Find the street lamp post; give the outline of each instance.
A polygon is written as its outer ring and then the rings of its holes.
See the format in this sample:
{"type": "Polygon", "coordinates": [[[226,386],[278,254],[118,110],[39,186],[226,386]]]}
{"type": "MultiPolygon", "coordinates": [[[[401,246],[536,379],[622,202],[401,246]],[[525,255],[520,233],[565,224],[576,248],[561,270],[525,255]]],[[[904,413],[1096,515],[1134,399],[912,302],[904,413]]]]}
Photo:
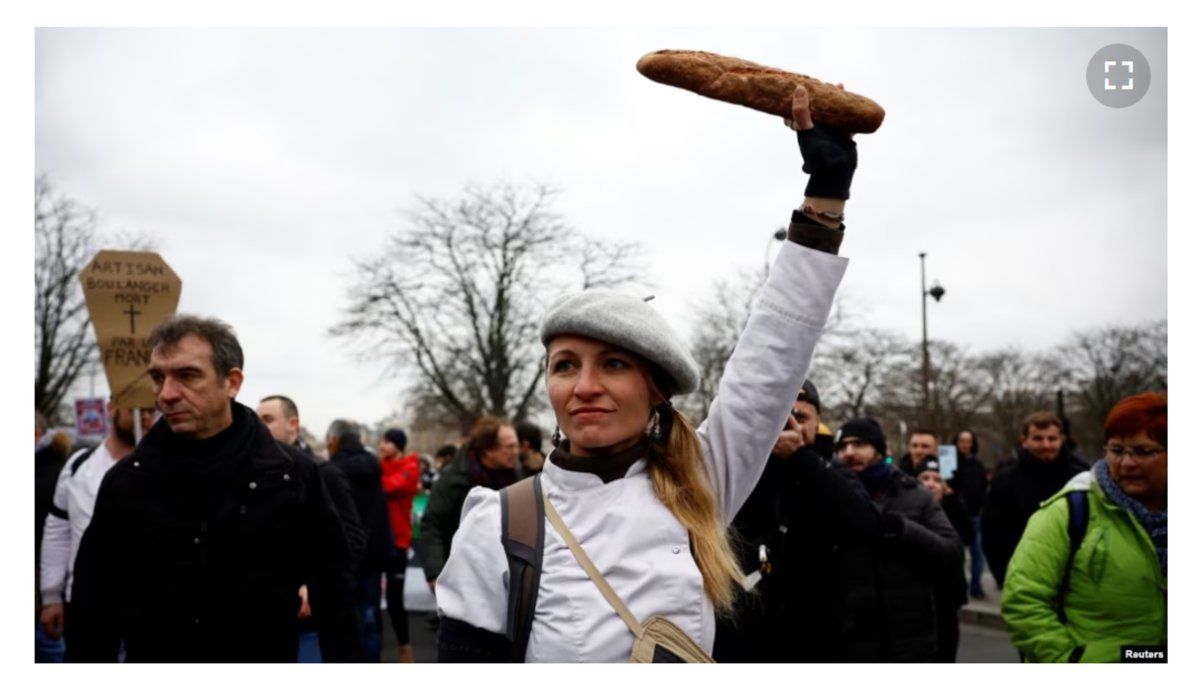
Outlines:
{"type": "Polygon", "coordinates": [[[927,307],[926,296],[932,296],[937,303],[945,293],[945,289],[935,281],[932,288],[927,289],[925,281],[925,252],[920,252],[921,272],[922,329],[923,366],[922,370],[923,384],[923,405],[925,425],[928,426],[930,391],[930,362],[928,344],[927,319],[927,307]]]}

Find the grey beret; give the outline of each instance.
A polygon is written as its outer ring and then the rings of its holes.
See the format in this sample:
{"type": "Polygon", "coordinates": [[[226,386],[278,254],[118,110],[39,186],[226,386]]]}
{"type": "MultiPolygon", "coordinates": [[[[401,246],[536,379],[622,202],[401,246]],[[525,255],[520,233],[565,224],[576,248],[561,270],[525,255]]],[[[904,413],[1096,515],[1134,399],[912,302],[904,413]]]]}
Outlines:
{"type": "Polygon", "coordinates": [[[577,335],[605,342],[636,354],[661,369],[673,382],[669,387],[672,395],[690,393],[699,386],[699,370],[690,353],[662,316],[645,301],[634,296],[596,290],[586,290],[563,298],[552,304],[543,321],[541,335],[543,344],[548,346],[552,338],[561,335],[577,335]]]}

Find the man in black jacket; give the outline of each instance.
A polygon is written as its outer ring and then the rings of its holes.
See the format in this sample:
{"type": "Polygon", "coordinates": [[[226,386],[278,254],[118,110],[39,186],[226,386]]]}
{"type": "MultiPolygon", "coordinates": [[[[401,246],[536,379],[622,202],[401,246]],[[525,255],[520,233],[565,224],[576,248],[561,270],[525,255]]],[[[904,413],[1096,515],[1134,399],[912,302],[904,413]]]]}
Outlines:
{"type": "Polygon", "coordinates": [[[740,598],[736,619],[719,619],[713,655],[718,662],[774,662],[865,661],[878,657],[874,619],[875,607],[873,544],[879,532],[879,514],[856,475],[845,467],[831,464],[832,437],[819,434],[820,398],[813,383],[806,381],[797,397],[787,428],[779,437],[757,486],[733,521],[731,541],[746,577],[742,585],[749,592],[740,598]]]}
{"type": "Polygon", "coordinates": [[[953,527],[930,493],[911,476],[884,462],[887,446],[881,427],[873,418],[848,420],[837,432],[834,443],[839,460],[857,473],[867,491],[883,513],[883,535],[878,549],[877,582],[879,597],[877,620],[879,627],[880,658],[892,661],[934,661],[938,655],[938,642],[935,591],[956,565],[961,575],[963,548],[953,527]]]}
{"type": "Polygon", "coordinates": [[[1062,422],[1052,411],[1038,411],[1028,416],[1022,424],[1021,445],[1016,462],[999,471],[992,482],[981,516],[982,545],[990,569],[999,585],[1003,586],[1007,565],[1021,538],[1028,520],[1044,500],[1056,493],[1069,480],[1080,472],[1088,470],[1088,465],[1063,448],[1064,439],[1062,422]]]}
{"type": "Polygon", "coordinates": [[[514,426],[506,420],[485,415],[476,421],[472,428],[470,438],[443,469],[432,491],[420,525],[420,538],[417,547],[427,581],[432,589],[449,556],[453,538],[458,529],[463,506],[470,490],[478,485],[498,491],[521,478],[519,460],[519,442],[514,426]]]}
{"type": "Polygon", "coordinates": [[[382,484],[382,470],[379,460],[364,448],[357,425],[345,419],[338,419],[331,423],[326,435],[326,446],[330,456],[330,463],[341,471],[349,481],[360,524],[365,534],[365,551],[356,573],[357,585],[357,609],[363,629],[363,643],[365,659],[378,663],[382,647],[381,576],[391,558],[392,536],[382,484]]]}
{"type": "Polygon", "coordinates": [[[148,340],[153,348],[149,372],[162,416],[132,453],[112,467],[101,484],[91,525],[83,537],[75,568],[68,661],[116,661],[123,646],[126,661],[257,661],[292,662],[296,660],[298,589],[307,583],[324,654],[328,661],[346,661],[360,654],[347,537],[315,463],[280,447],[252,410],[234,401],[243,380],[243,352],[231,328],[219,320],[176,315],[156,328],[148,340]]]}
{"type": "MultiPolygon", "coordinates": [[[[301,455],[317,463],[319,472],[330,494],[346,534],[350,551],[351,568],[357,573],[364,556],[366,540],[349,482],[344,473],[334,465],[319,457],[299,434],[300,422],[297,404],[290,398],[283,395],[272,395],[261,399],[256,412],[273,437],[292,453],[301,455]]],[[[317,628],[308,599],[307,585],[300,588],[301,605],[298,614],[300,631],[298,661],[302,663],[320,663],[322,659],[317,628]]]]}
{"type": "Polygon", "coordinates": [[[988,483],[986,470],[978,459],[979,444],[976,434],[967,428],[958,433],[952,441],[957,450],[957,467],[948,482],[949,486],[959,498],[970,520],[974,534],[973,540],[967,543],[971,558],[970,596],[976,598],[985,597],[982,587],[982,577],[984,566],[984,560],[980,537],[981,521],[980,516],[988,488],[988,483]]]}

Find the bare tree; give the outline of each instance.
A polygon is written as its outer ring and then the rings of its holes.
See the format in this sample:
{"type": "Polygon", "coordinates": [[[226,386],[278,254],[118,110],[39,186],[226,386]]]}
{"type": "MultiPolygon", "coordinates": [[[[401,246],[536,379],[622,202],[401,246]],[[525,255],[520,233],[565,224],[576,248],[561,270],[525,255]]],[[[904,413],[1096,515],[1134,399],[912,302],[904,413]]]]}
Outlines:
{"type": "Polygon", "coordinates": [[[462,196],[451,201],[418,196],[416,209],[409,214],[410,227],[395,233],[381,256],[359,261],[343,320],[331,329],[332,334],[364,343],[363,359],[385,358],[394,370],[418,377],[411,395],[435,410],[422,415],[437,420],[451,419],[464,431],[480,415],[491,414],[520,420],[539,408],[535,397],[544,369],[537,321],[553,296],[584,287],[614,287],[637,279],[631,265],[635,247],[587,237],[570,228],[551,208],[555,192],[544,185],[523,186],[499,183],[486,187],[468,187],[462,196]]]}
{"type": "Polygon", "coordinates": [[[98,361],[86,305],[77,275],[94,254],[96,219],[94,211],[69,198],[55,194],[47,179],[43,175],[35,183],[35,409],[53,423],[58,423],[60,406],[63,398],[87,366],[98,361]]]}
{"type": "Polygon", "coordinates": [[[1111,326],[1074,334],[1071,340],[1059,347],[1056,356],[1078,413],[1076,437],[1084,450],[1096,450],[1103,444],[1103,424],[1111,408],[1123,398],[1145,391],[1167,391],[1167,322],[1163,320],[1135,326],[1111,326]]]}
{"type": "MultiPolygon", "coordinates": [[[[703,419],[716,394],[725,366],[749,317],[753,302],[764,284],[768,272],[758,267],[746,267],[732,276],[716,280],[703,305],[694,305],[695,320],[690,349],[700,369],[699,385],[696,391],[682,399],[680,407],[697,421],[703,419]]],[[[857,325],[857,318],[848,309],[840,295],[833,305],[810,369],[810,377],[821,393],[826,419],[830,419],[830,403],[834,404],[832,417],[838,417],[855,406],[846,404],[847,393],[854,389],[849,385],[855,376],[851,373],[857,368],[838,363],[839,359],[858,355],[864,335],[857,325]]],[[[863,387],[858,408],[865,411],[866,394],[874,384],[873,377],[868,377],[863,387]]],[[[867,334],[894,339],[894,335],[875,330],[866,330],[867,334]]],[[[885,354],[896,345],[890,344],[878,350],[885,354]]]]}
{"type": "Polygon", "coordinates": [[[61,423],[62,404],[81,375],[88,371],[99,369],[99,358],[87,308],[78,275],[99,249],[108,246],[126,250],[149,250],[155,247],[155,239],[143,234],[125,232],[109,235],[100,232],[95,210],[56,192],[47,177],[39,175],[35,183],[35,408],[53,424],[61,423]]]}
{"type": "Polygon", "coordinates": [[[827,331],[817,349],[810,378],[821,393],[824,419],[832,423],[862,416],[878,416],[888,409],[882,398],[882,386],[895,378],[893,374],[906,368],[908,343],[895,333],[875,328],[853,329],[846,327],[833,332],[827,331]]]}
{"type": "Polygon", "coordinates": [[[1010,451],[1020,438],[1022,420],[1032,412],[1039,410],[1053,410],[1056,390],[1062,379],[1061,369],[1044,355],[1023,352],[1018,347],[1010,347],[986,353],[975,358],[977,375],[987,396],[973,425],[965,426],[974,430],[980,443],[980,453],[985,463],[994,463],[1010,451]],[[990,440],[992,444],[985,444],[984,440],[990,440]]]}
{"type": "Polygon", "coordinates": [[[677,406],[697,422],[704,418],[716,392],[726,364],[736,346],[737,340],[748,319],[753,301],[766,279],[764,271],[757,267],[743,269],[731,277],[715,280],[711,293],[702,304],[692,305],[695,315],[690,350],[700,370],[700,378],[697,390],[681,399],[677,406]]]}
{"type": "MultiPolygon", "coordinates": [[[[1027,352],[1013,346],[977,355],[950,341],[931,341],[931,408],[924,412],[921,345],[893,332],[869,326],[847,309],[856,307],[839,297],[816,350],[810,376],[822,394],[822,417],[831,428],[852,417],[871,416],[879,420],[902,454],[907,441],[901,440],[900,431],[926,426],[947,439],[965,427],[977,433],[984,463],[1002,458],[1019,441],[1021,421],[1034,410],[1054,410],[1057,390],[1065,389],[1068,395],[1065,406],[1073,437],[1085,457],[1101,446],[1103,420],[1113,405],[1122,398],[1145,390],[1167,390],[1167,321],[1131,327],[1112,327],[1075,334],[1073,339],[1051,353],[1027,352]]],[[[682,401],[690,415],[704,417],[763,278],[758,270],[716,282],[704,306],[697,306],[691,350],[701,369],[700,389],[682,401]]]]}
{"type": "MultiPolygon", "coordinates": [[[[987,393],[981,382],[975,361],[962,346],[946,341],[930,341],[929,346],[930,355],[931,405],[926,413],[922,388],[922,351],[920,342],[908,342],[901,357],[896,357],[895,368],[888,371],[879,388],[878,404],[873,408],[872,415],[881,421],[889,434],[899,434],[901,430],[911,431],[917,427],[930,429],[942,437],[957,429],[972,427],[985,403],[987,393]]],[[[907,441],[898,436],[899,450],[905,449],[907,441]]]]}

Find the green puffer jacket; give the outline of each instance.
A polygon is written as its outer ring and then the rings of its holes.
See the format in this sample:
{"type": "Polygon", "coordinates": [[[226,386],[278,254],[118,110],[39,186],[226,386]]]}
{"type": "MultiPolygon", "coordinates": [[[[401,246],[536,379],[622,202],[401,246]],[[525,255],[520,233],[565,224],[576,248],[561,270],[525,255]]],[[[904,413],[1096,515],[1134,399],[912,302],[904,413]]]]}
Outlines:
{"type": "Polygon", "coordinates": [[[1002,596],[1001,611],[1011,633],[1011,640],[1028,662],[1119,662],[1122,645],[1167,645],[1167,583],[1150,536],[1134,517],[1108,499],[1088,471],[1074,477],[1032,516],[1009,565],[1002,596]],[[1056,600],[1069,550],[1067,493],[1074,490],[1088,490],[1089,520],[1085,537],[1073,559],[1065,601],[1065,626],[1056,613],[1056,600]]]}

